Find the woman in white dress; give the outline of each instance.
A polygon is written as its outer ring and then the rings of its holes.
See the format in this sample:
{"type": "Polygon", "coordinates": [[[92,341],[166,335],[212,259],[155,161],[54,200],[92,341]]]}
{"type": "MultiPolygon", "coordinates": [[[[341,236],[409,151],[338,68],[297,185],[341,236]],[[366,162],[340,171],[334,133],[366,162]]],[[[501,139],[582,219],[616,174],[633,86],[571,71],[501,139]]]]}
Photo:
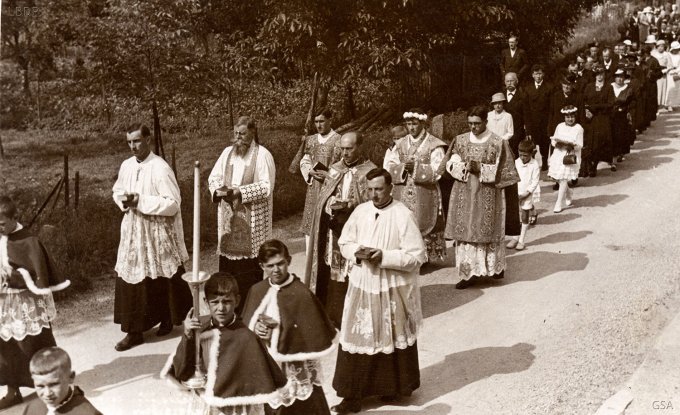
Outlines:
{"type": "Polygon", "coordinates": [[[674,107],[680,106],[680,42],[676,41],[672,41],[670,48],[670,69],[668,75],[668,79],[669,85],[667,89],[667,96],[666,101],[669,111],[672,111],[674,107]],[[673,85],[671,87],[671,81],[673,85]]]}
{"type": "Polygon", "coordinates": [[[580,168],[581,158],[581,150],[583,146],[583,139],[584,131],[580,124],[576,124],[576,118],[577,108],[572,105],[567,105],[560,111],[565,117],[565,122],[561,123],[557,126],[554,134],[551,138],[551,142],[554,149],[548,161],[549,167],[548,175],[558,182],[559,187],[557,200],[554,209],[555,214],[561,212],[564,207],[568,207],[572,205],[572,191],[568,186],[568,181],[577,179],[580,168]],[[575,161],[572,156],[565,160],[567,155],[575,155],[575,161]],[[574,162],[565,164],[565,161],[572,161],[574,162]]]}

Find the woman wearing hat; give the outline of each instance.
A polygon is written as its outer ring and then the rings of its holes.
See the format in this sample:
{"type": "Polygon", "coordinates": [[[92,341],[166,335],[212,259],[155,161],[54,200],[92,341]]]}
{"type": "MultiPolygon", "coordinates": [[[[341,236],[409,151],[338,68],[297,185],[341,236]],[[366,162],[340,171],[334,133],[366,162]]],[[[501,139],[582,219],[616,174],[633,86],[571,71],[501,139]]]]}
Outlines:
{"type": "Polygon", "coordinates": [[[559,188],[557,200],[554,209],[555,214],[561,212],[564,207],[568,207],[572,205],[572,191],[568,186],[568,181],[577,179],[580,167],[581,159],[581,150],[583,146],[584,130],[576,121],[577,107],[572,105],[568,105],[562,108],[561,113],[564,114],[564,121],[557,126],[554,134],[551,138],[551,143],[554,148],[548,162],[549,166],[548,175],[558,182],[559,188]]]}
{"type": "MultiPolygon", "coordinates": [[[[506,99],[504,93],[497,93],[492,96],[491,103],[494,109],[488,113],[487,120],[487,129],[509,143],[514,135],[514,123],[511,115],[504,110],[504,106],[506,99]]],[[[507,236],[519,236],[521,229],[519,218],[517,183],[504,189],[506,201],[505,232],[507,236]]]]}
{"type": "Polygon", "coordinates": [[[676,41],[673,41],[670,46],[670,68],[668,75],[669,86],[667,90],[666,102],[668,111],[673,111],[673,107],[680,106],[680,86],[677,81],[680,81],[680,42],[676,41]],[[670,86],[671,82],[673,86],[670,86]]]}
{"type": "Polygon", "coordinates": [[[596,78],[583,89],[584,119],[583,123],[584,133],[584,145],[582,154],[583,158],[581,166],[582,176],[596,177],[597,165],[600,160],[609,163],[612,159],[611,115],[615,99],[612,87],[605,82],[605,69],[601,64],[597,64],[592,68],[596,78]]]}
{"type": "Polygon", "coordinates": [[[611,164],[611,171],[617,171],[616,162],[623,160],[623,155],[630,153],[630,146],[634,139],[634,132],[632,128],[629,107],[633,99],[633,94],[631,88],[625,82],[625,72],[623,68],[618,68],[614,75],[614,81],[611,85],[615,98],[613,110],[611,129],[612,131],[613,156],[611,164]]]}
{"type": "Polygon", "coordinates": [[[658,108],[666,108],[666,101],[668,82],[667,74],[672,64],[671,59],[671,55],[665,51],[666,43],[664,40],[658,40],[655,44],[655,49],[651,51],[651,55],[657,59],[662,68],[662,72],[663,76],[657,80],[657,92],[658,108]]]}

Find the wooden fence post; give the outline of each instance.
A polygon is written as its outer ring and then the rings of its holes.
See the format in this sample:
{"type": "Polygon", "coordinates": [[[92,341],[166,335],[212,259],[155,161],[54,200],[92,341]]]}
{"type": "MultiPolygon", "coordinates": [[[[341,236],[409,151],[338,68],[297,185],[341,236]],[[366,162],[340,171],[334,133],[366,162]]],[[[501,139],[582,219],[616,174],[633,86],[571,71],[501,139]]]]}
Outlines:
{"type": "Polygon", "coordinates": [[[74,207],[77,212],[79,205],[79,197],[80,189],[79,191],[80,184],[80,180],[79,171],[76,171],[75,174],[74,195],[74,207]]]}
{"type": "Polygon", "coordinates": [[[69,174],[68,155],[66,152],[64,155],[64,175],[63,173],[64,181],[64,195],[65,207],[68,208],[69,206],[69,174]]]}
{"type": "Polygon", "coordinates": [[[2,159],[5,159],[5,155],[4,150],[2,143],[2,137],[0,134],[0,157],[1,155],[2,159]]]}

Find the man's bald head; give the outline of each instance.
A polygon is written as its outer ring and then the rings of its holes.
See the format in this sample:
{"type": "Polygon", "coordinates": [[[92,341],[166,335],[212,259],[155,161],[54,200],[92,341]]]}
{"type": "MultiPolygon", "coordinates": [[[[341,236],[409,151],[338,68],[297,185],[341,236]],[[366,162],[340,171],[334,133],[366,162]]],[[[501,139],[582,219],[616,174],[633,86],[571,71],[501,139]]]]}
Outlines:
{"type": "Polygon", "coordinates": [[[354,163],[359,160],[361,154],[360,151],[363,141],[363,137],[361,133],[352,131],[343,134],[340,140],[340,146],[343,160],[346,164],[350,165],[354,163]]]}

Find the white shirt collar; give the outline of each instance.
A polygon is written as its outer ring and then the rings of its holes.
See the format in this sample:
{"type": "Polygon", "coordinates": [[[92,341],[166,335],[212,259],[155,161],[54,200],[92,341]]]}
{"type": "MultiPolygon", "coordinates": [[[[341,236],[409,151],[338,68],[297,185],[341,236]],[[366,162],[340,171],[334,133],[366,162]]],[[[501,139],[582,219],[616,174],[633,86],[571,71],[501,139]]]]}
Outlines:
{"type": "Polygon", "coordinates": [[[286,286],[290,285],[294,280],[295,276],[291,273],[289,273],[287,280],[280,284],[277,284],[273,283],[271,279],[268,279],[270,286],[278,291],[285,287],[286,286]]]}

